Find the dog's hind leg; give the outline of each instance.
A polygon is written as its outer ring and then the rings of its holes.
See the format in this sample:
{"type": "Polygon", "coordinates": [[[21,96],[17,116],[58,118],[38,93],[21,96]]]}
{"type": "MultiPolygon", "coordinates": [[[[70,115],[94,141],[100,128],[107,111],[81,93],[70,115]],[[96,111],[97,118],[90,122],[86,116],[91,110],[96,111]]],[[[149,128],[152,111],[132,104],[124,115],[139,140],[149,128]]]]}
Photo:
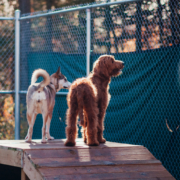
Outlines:
{"type": "Polygon", "coordinates": [[[66,146],[74,146],[75,144],[75,140],[77,136],[77,119],[78,111],[77,107],[74,106],[74,107],[69,108],[67,111],[67,120],[66,135],[67,139],[65,143],[66,146]]]}
{"type": "Polygon", "coordinates": [[[66,137],[67,139],[65,143],[65,146],[74,146],[75,144],[75,138],[76,140],[78,130],[77,129],[77,117],[79,112],[77,104],[77,98],[75,93],[71,93],[71,97],[68,102],[68,107],[69,107],[66,114],[66,125],[67,123],[66,132],[66,137]]]}
{"type": "Polygon", "coordinates": [[[46,124],[48,120],[48,113],[43,113],[43,121],[42,134],[42,138],[41,142],[44,143],[48,142],[46,140],[46,131],[45,127],[46,129],[46,124]]]}
{"type": "Polygon", "coordinates": [[[99,143],[97,139],[97,130],[98,120],[98,116],[97,116],[99,111],[97,106],[96,95],[96,91],[95,87],[90,86],[92,85],[86,84],[87,85],[82,84],[79,88],[79,90],[77,94],[78,96],[78,105],[83,103],[84,117],[85,117],[84,120],[84,140],[87,141],[87,145],[91,146],[95,146],[99,145],[99,143]],[[83,89],[83,91],[80,90],[83,89]]]}
{"type": "Polygon", "coordinates": [[[34,113],[31,115],[27,113],[27,118],[29,126],[28,132],[26,137],[25,140],[27,142],[31,142],[32,138],[33,128],[35,122],[36,116],[36,114],[34,113]]]}
{"type": "Polygon", "coordinates": [[[87,98],[86,100],[85,98],[85,107],[84,105],[86,121],[87,125],[86,130],[87,141],[87,145],[91,146],[95,146],[99,145],[99,143],[97,139],[97,130],[98,120],[97,113],[98,115],[98,110],[97,105],[95,99],[94,100],[92,96],[91,99],[87,98]]]}
{"type": "Polygon", "coordinates": [[[52,140],[55,138],[51,136],[50,135],[50,123],[52,118],[52,114],[53,113],[49,114],[48,119],[46,125],[46,136],[48,140],[52,140]]]}
{"type": "Polygon", "coordinates": [[[99,144],[98,140],[97,139],[97,117],[96,113],[92,112],[87,114],[87,120],[88,118],[87,123],[86,131],[87,139],[87,145],[92,146],[98,146],[99,144]]]}
{"type": "Polygon", "coordinates": [[[81,131],[84,143],[87,143],[87,139],[86,132],[87,128],[83,126],[82,127],[81,131]]]}
{"type": "Polygon", "coordinates": [[[84,118],[81,131],[83,139],[84,142],[87,143],[87,116],[84,112],[84,118]]]}
{"type": "Polygon", "coordinates": [[[86,133],[86,128],[87,124],[85,112],[83,110],[83,106],[80,106],[79,111],[80,124],[82,127],[81,131],[83,138],[84,142],[86,143],[87,142],[86,133]]]}

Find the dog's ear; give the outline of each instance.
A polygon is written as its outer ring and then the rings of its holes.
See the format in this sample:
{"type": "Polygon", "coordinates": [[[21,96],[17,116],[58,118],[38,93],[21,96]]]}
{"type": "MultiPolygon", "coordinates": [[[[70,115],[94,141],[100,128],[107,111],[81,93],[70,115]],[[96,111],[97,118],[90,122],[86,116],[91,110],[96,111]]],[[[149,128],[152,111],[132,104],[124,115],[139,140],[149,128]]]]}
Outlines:
{"type": "Polygon", "coordinates": [[[59,66],[57,71],[56,74],[59,75],[60,71],[60,66],[59,66]]]}
{"type": "Polygon", "coordinates": [[[108,57],[104,55],[105,56],[102,56],[94,63],[93,70],[95,73],[102,74],[107,77],[109,77],[108,67],[106,62],[108,57]]]}

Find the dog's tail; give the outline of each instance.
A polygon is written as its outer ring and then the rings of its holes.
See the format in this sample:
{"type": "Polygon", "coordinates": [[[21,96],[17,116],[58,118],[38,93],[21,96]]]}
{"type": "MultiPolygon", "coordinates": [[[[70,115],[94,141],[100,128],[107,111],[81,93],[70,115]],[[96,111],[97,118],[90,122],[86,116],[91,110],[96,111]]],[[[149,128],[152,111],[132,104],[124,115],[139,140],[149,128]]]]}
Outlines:
{"type": "Polygon", "coordinates": [[[50,76],[49,75],[45,70],[41,69],[38,69],[34,71],[31,79],[31,84],[34,84],[37,80],[39,77],[43,77],[44,79],[41,83],[40,81],[39,88],[43,88],[49,84],[50,84],[50,76]]]}

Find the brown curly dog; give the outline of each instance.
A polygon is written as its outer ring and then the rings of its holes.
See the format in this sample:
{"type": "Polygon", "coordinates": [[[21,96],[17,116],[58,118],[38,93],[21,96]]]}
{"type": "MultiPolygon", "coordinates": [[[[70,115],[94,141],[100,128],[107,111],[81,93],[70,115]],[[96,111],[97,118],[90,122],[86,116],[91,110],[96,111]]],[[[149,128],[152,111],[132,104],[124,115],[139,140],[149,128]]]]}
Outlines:
{"type": "Polygon", "coordinates": [[[92,73],[86,78],[81,78],[72,83],[67,98],[68,106],[66,123],[67,123],[66,131],[66,135],[67,139],[65,143],[66,146],[75,146],[75,140],[77,136],[77,121],[78,113],[80,118],[80,122],[82,126],[83,137],[85,143],[90,146],[96,146],[100,143],[104,143],[107,141],[103,137],[104,123],[103,123],[106,111],[110,98],[109,91],[108,93],[109,86],[110,80],[111,82],[111,77],[120,75],[124,66],[124,62],[115,60],[114,56],[108,55],[102,55],[94,64],[92,73]]]}

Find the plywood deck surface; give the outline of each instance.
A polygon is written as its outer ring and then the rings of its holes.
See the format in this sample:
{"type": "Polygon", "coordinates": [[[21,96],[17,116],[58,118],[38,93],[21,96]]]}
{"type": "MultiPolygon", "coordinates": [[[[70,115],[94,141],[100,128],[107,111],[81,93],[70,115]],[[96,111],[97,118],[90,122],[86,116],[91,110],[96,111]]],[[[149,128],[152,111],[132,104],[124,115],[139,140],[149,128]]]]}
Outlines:
{"type": "Polygon", "coordinates": [[[142,180],[146,179],[157,180],[174,180],[170,173],[162,166],[161,162],[154,157],[145,147],[133,145],[109,142],[96,147],[90,147],[85,144],[81,139],[77,139],[75,147],[68,147],[64,146],[64,140],[53,140],[43,145],[40,140],[35,140],[31,143],[25,143],[24,140],[0,140],[0,163],[9,165],[13,166],[22,167],[29,179],[36,180],[42,179],[47,180],[69,179],[74,180],[96,180],[101,179],[142,180]]]}

